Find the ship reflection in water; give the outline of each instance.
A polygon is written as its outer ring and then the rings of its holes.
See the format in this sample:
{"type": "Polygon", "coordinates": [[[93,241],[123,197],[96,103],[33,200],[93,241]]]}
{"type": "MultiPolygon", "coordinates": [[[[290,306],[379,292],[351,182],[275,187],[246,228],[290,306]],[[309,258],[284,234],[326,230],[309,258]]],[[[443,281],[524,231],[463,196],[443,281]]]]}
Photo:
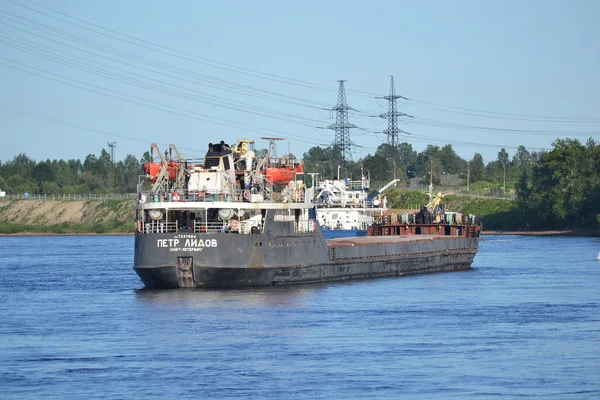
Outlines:
{"type": "Polygon", "coordinates": [[[315,283],[286,286],[278,286],[262,288],[222,290],[218,289],[154,290],[142,288],[136,291],[136,297],[141,303],[151,306],[169,306],[191,308],[248,308],[268,306],[297,308],[306,302],[310,302],[316,292],[337,283],[315,283]]]}

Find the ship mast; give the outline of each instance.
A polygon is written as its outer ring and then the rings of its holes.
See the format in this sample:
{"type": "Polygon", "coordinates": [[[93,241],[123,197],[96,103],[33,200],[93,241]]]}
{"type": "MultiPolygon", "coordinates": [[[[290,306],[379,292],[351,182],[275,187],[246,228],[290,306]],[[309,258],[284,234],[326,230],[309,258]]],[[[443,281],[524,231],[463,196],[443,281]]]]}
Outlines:
{"type": "Polygon", "coordinates": [[[284,140],[284,138],[276,137],[261,137],[261,139],[269,141],[268,160],[267,166],[272,167],[273,162],[278,159],[277,155],[276,142],[282,140],[284,140]]]}

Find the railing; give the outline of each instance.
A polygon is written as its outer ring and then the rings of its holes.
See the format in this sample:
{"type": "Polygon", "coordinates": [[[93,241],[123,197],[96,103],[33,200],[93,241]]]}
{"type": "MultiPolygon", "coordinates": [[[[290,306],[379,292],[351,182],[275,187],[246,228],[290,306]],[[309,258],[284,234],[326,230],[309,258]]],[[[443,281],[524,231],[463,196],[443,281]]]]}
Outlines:
{"type": "MultiPolygon", "coordinates": [[[[304,202],[304,191],[299,191],[294,195],[293,191],[286,194],[274,193],[268,198],[264,198],[250,192],[247,199],[244,197],[245,191],[241,190],[237,191],[235,195],[212,192],[190,192],[186,195],[185,191],[177,190],[180,195],[178,201],[232,201],[255,202],[267,201],[278,202],[304,202]]],[[[76,201],[122,199],[139,199],[139,194],[135,193],[84,193],[82,194],[8,194],[4,196],[0,196],[0,202],[5,202],[17,200],[60,201],[76,201]]],[[[509,200],[515,200],[516,196],[511,193],[504,193],[500,190],[494,189],[481,189],[477,190],[471,189],[467,191],[465,187],[449,187],[435,186],[433,192],[452,193],[467,196],[493,198],[509,200]]],[[[146,202],[154,202],[155,196],[158,196],[159,202],[161,198],[159,193],[144,192],[142,193],[146,198],[146,202]]],[[[423,185],[409,187],[404,186],[405,189],[427,192],[429,186],[423,185]]],[[[170,197],[168,192],[162,194],[163,201],[173,201],[172,192],[170,197]]],[[[366,202],[366,207],[372,207],[372,203],[366,202]]],[[[348,204],[355,199],[347,199],[348,204]]],[[[385,196],[386,192],[381,195],[385,196]]]]}
{"type": "Polygon", "coordinates": [[[383,207],[383,200],[375,200],[377,201],[362,199],[358,199],[347,196],[342,195],[331,201],[323,201],[315,202],[315,206],[324,208],[335,207],[344,207],[367,208],[379,208],[383,207]]]}
{"type": "Polygon", "coordinates": [[[368,188],[368,181],[363,181],[360,180],[356,181],[348,181],[347,184],[347,188],[350,190],[361,190],[367,188],[368,188]]]}
{"type": "MultiPolygon", "coordinates": [[[[239,222],[236,220],[211,222],[194,221],[192,227],[180,226],[177,221],[149,221],[141,225],[142,229],[140,233],[146,234],[159,233],[175,233],[179,232],[202,233],[229,233],[236,232],[242,234],[249,234],[254,232],[259,233],[262,229],[257,222],[252,220],[246,220],[239,222]]],[[[294,222],[294,233],[306,233],[314,231],[316,221],[313,219],[302,219],[296,220],[292,215],[287,218],[277,218],[271,223],[290,222],[294,222]]]]}
{"type": "Polygon", "coordinates": [[[304,202],[305,198],[305,194],[303,190],[290,190],[279,193],[272,193],[268,196],[248,190],[240,190],[216,191],[212,190],[202,191],[195,191],[178,189],[173,191],[145,192],[141,192],[138,196],[138,202],[142,204],[145,203],[171,202],[247,202],[251,203],[272,202],[304,202]]]}
{"type": "Polygon", "coordinates": [[[209,222],[211,223],[204,222],[194,221],[193,228],[193,233],[222,232],[226,231],[230,227],[226,223],[220,222],[209,222]]]}
{"type": "Polygon", "coordinates": [[[178,221],[167,221],[169,222],[161,221],[148,221],[143,226],[143,233],[147,234],[154,233],[173,233],[179,231],[178,221]]]}
{"type": "Polygon", "coordinates": [[[0,197],[0,201],[29,200],[54,201],[74,201],[120,199],[135,199],[139,196],[135,193],[105,193],[93,194],[87,193],[89,194],[7,194],[4,196],[0,197]]]}

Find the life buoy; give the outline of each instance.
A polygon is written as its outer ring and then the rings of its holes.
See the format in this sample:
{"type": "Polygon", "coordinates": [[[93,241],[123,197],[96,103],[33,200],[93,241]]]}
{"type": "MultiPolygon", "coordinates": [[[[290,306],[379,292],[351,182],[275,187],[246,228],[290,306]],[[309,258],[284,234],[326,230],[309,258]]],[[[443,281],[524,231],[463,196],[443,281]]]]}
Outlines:
{"type": "Polygon", "coordinates": [[[231,230],[235,231],[239,230],[239,221],[235,219],[231,219],[229,225],[231,229],[231,230]]]}
{"type": "Polygon", "coordinates": [[[243,194],[243,195],[246,200],[250,199],[251,194],[249,190],[245,190],[243,194]]]}
{"type": "Polygon", "coordinates": [[[295,191],[292,192],[292,199],[296,201],[300,200],[301,199],[301,195],[300,191],[295,190],[295,191]]]}
{"type": "Polygon", "coordinates": [[[137,223],[138,232],[142,233],[142,224],[141,220],[138,220],[137,223]]]}

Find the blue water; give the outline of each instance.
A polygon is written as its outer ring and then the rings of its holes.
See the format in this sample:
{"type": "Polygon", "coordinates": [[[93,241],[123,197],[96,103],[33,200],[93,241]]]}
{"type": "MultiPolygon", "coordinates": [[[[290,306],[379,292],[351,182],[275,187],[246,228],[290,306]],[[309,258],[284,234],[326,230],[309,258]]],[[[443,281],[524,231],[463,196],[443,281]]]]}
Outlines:
{"type": "Polygon", "coordinates": [[[0,237],[0,399],[145,399],[149,398],[396,399],[495,398],[600,399],[600,261],[594,261],[600,249],[600,239],[586,238],[485,236],[471,271],[283,288],[216,291],[192,290],[146,291],[132,269],[133,237],[0,237]]]}

